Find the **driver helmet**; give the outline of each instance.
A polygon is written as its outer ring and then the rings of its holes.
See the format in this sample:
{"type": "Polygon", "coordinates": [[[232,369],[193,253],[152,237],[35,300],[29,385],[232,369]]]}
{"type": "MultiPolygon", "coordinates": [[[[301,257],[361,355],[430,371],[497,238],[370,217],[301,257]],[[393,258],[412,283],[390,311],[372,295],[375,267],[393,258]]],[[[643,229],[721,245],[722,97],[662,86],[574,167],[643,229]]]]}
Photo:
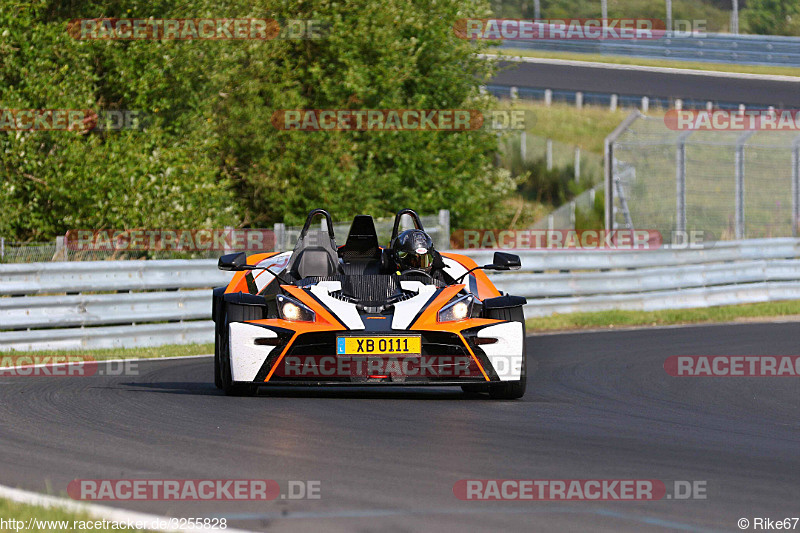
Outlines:
{"type": "Polygon", "coordinates": [[[413,269],[421,270],[430,273],[432,269],[434,254],[433,243],[429,235],[423,231],[418,229],[413,229],[402,232],[395,240],[392,247],[394,254],[401,272],[406,270],[413,269]]]}

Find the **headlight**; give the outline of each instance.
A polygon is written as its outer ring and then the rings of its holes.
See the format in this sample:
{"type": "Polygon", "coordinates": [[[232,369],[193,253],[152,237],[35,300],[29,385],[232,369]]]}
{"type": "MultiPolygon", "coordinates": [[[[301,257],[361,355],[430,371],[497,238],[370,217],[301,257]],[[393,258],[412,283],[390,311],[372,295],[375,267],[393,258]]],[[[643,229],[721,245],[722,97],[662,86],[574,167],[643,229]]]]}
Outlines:
{"type": "Polygon", "coordinates": [[[449,303],[440,310],[438,314],[438,322],[446,322],[464,320],[470,316],[473,303],[473,297],[470,295],[465,295],[456,299],[449,303]]]}
{"type": "Polygon", "coordinates": [[[302,303],[292,298],[283,295],[279,295],[276,297],[279,316],[285,320],[290,321],[315,322],[315,312],[302,303]]]}

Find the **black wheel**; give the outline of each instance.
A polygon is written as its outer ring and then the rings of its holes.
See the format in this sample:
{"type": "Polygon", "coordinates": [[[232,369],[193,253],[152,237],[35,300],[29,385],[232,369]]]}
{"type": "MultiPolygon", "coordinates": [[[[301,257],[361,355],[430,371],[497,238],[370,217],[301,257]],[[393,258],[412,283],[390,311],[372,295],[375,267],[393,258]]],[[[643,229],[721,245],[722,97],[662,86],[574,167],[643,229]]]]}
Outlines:
{"type": "Polygon", "coordinates": [[[222,387],[220,352],[220,335],[221,325],[223,320],[221,311],[224,304],[222,299],[225,288],[214,289],[212,299],[212,315],[215,325],[215,339],[214,362],[214,383],[216,388],[221,389],[222,387]]]}
{"type": "Polygon", "coordinates": [[[255,395],[258,389],[257,385],[249,383],[240,383],[232,381],[232,376],[230,364],[229,334],[228,325],[231,319],[230,312],[236,315],[237,308],[242,306],[230,306],[223,303],[222,318],[222,326],[217,336],[216,346],[218,346],[216,361],[219,361],[215,370],[215,378],[217,373],[220,375],[220,387],[227,396],[250,396],[255,395]]]}
{"type": "Polygon", "coordinates": [[[218,327],[215,327],[215,342],[214,365],[214,383],[216,388],[222,389],[222,376],[221,372],[220,349],[220,335],[218,331],[217,332],[218,327]]]}
{"type": "Polygon", "coordinates": [[[518,399],[524,396],[526,390],[527,372],[527,353],[525,339],[525,322],[523,309],[520,305],[519,307],[500,309],[494,309],[489,311],[489,318],[504,320],[521,322],[523,330],[523,343],[521,369],[520,379],[515,381],[507,381],[499,383],[493,383],[489,385],[489,393],[491,398],[496,399],[518,399]]]}

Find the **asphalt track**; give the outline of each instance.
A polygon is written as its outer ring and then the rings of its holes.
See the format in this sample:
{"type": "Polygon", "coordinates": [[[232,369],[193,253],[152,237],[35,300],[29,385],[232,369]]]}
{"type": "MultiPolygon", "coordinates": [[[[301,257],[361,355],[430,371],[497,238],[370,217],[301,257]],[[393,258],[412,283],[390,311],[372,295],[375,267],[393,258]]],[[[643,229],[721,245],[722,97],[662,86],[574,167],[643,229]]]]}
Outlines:
{"type": "Polygon", "coordinates": [[[617,94],[623,95],[691,99],[705,101],[764,106],[788,109],[800,107],[800,80],[794,81],[754,79],[745,77],[733,79],[709,75],[685,74],[674,72],[655,72],[621,68],[582,67],[573,63],[561,65],[557,64],[506,61],[500,63],[502,71],[492,80],[492,84],[530,88],[617,94]]]}
{"type": "Polygon", "coordinates": [[[270,531],[643,531],[737,531],[738,518],[768,517],[773,519],[800,516],[800,387],[797,378],[676,378],[667,376],[662,365],[668,355],[798,355],[799,323],[676,328],[529,337],[528,342],[539,367],[524,400],[500,402],[469,396],[452,389],[263,390],[258,398],[226,398],[211,385],[211,358],[138,363],[139,376],[101,377],[21,377],[0,379],[0,484],[62,495],[73,478],[272,478],[285,487],[287,480],[320,480],[321,500],[255,502],[120,502],[113,505],[170,516],[227,516],[231,526],[270,531]],[[707,499],[630,502],[473,502],[456,500],[451,489],[457,480],[472,478],[561,479],[650,479],[707,481],[707,499]]]}

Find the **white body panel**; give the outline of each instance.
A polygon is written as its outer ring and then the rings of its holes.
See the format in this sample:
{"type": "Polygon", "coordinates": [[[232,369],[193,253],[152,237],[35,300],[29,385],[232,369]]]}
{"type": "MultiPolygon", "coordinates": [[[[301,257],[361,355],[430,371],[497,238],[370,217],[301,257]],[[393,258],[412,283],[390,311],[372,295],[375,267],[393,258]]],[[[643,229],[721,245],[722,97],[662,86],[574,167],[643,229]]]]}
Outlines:
{"type": "Polygon", "coordinates": [[[486,327],[478,332],[477,337],[482,338],[490,337],[499,339],[495,344],[486,344],[479,346],[486,354],[491,364],[502,382],[520,380],[524,337],[522,324],[518,322],[510,322],[486,327]]]}
{"type": "Polygon", "coordinates": [[[278,335],[271,330],[251,324],[235,322],[229,325],[230,366],[233,381],[250,382],[254,381],[260,369],[275,346],[255,346],[255,338],[274,338],[278,335]]]}

